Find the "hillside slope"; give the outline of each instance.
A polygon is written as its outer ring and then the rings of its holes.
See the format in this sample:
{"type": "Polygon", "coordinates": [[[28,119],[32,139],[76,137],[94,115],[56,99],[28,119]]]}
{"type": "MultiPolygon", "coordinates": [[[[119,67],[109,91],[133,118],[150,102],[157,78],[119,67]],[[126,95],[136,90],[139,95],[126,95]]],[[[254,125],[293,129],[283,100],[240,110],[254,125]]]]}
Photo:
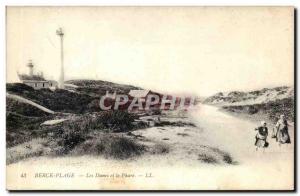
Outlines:
{"type": "Polygon", "coordinates": [[[44,89],[36,90],[24,84],[20,83],[11,83],[6,85],[7,89],[7,93],[14,94],[22,97],[26,99],[30,100],[51,110],[55,112],[78,113],[82,113],[90,110],[89,109],[88,104],[92,102],[94,98],[87,95],[81,94],[75,92],[71,92],[67,90],[59,89],[52,91],[49,89],[44,89]]]}
{"type": "Polygon", "coordinates": [[[59,89],[52,91],[49,89],[42,89],[36,90],[24,84],[20,83],[10,83],[6,84],[7,93],[17,95],[32,101],[49,109],[55,112],[73,113],[77,113],[96,112],[100,110],[99,105],[99,97],[105,95],[106,91],[113,93],[115,91],[118,93],[123,93],[127,94],[131,89],[141,89],[133,86],[113,83],[104,81],[96,80],[71,80],[66,82],[67,90],[59,89]]]}
{"type": "Polygon", "coordinates": [[[203,103],[208,104],[225,106],[223,105],[248,105],[266,103],[287,98],[293,97],[294,93],[294,91],[293,87],[281,86],[283,87],[270,88],[266,88],[259,90],[252,91],[246,92],[240,91],[224,92],[220,92],[210,97],[206,98],[203,102],[203,103]]]}
{"type": "Polygon", "coordinates": [[[214,105],[220,107],[225,111],[229,112],[236,115],[243,116],[257,120],[266,119],[275,122],[281,114],[285,115],[289,121],[294,122],[294,87],[281,86],[283,87],[270,88],[266,88],[259,90],[247,92],[234,91],[225,93],[221,92],[207,98],[202,102],[205,104],[214,105]]]}
{"type": "Polygon", "coordinates": [[[7,148],[30,140],[36,136],[39,128],[40,128],[40,124],[46,120],[52,119],[54,116],[53,112],[38,105],[34,103],[32,104],[30,101],[18,96],[14,95],[7,95],[6,102],[6,138],[7,144],[6,142],[7,148]]]}
{"type": "MultiPolygon", "coordinates": [[[[14,102],[15,104],[15,105],[23,103],[23,104],[27,106],[27,104],[37,109],[42,110],[42,111],[47,113],[54,114],[54,112],[53,111],[46,108],[29,100],[17,95],[13,95],[8,93],[6,94],[7,100],[7,107],[12,106],[14,102]]],[[[25,106],[22,107],[20,104],[17,109],[21,108],[25,108],[25,106]]],[[[12,108],[7,109],[10,110],[12,110],[12,108]]],[[[32,111],[33,110],[29,111],[32,112],[32,111]]]]}
{"type": "Polygon", "coordinates": [[[106,90],[107,91],[111,93],[115,92],[119,94],[128,94],[130,90],[137,90],[141,89],[141,88],[129,85],[120,84],[99,80],[70,80],[65,82],[67,85],[71,85],[73,86],[69,86],[76,92],[80,92],[78,93],[86,94],[93,97],[98,97],[106,94],[106,90]]]}

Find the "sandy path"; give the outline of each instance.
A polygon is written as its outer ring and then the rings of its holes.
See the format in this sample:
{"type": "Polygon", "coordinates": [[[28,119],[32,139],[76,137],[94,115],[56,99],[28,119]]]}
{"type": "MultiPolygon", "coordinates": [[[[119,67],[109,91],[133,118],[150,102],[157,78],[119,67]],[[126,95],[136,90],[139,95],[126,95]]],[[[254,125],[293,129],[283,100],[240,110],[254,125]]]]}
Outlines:
{"type": "Polygon", "coordinates": [[[32,101],[17,95],[6,93],[6,97],[9,98],[13,99],[22,103],[30,104],[31,105],[47,113],[54,114],[55,112],[47,108],[36,103],[32,101]]]}
{"type": "Polygon", "coordinates": [[[265,153],[255,151],[254,140],[256,133],[257,132],[253,130],[260,125],[260,122],[255,123],[242,119],[236,117],[220,111],[216,107],[204,105],[202,105],[192,111],[191,116],[194,120],[199,126],[204,127],[206,135],[213,144],[213,146],[216,146],[228,151],[240,162],[245,162],[252,161],[257,155],[261,155],[264,157],[271,157],[275,155],[286,153],[288,154],[293,153],[293,149],[294,127],[289,127],[289,132],[292,139],[292,145],[284,145],[280,147],[276,142],[275,139],[271,139],[271,135],[272,129],[275,125],[268,124],[269,134],[268,140],[269,144],[269,148],[265,150],[265,153]]]}
{"type": "Polygon", "coordinates": [[[85,156],[81,157],[48,158],[46,157],[31,159],[7,166],[7,171],[11,174],[8,178],[8,187],[14,188],[18,188],[17,183],[24,188],[49,188],[50,185],[52,189],[108,189],[291,189],[293,185],[293,145],[285,146],[279,148],[274,141],[269,139],[270,143],[270,148],[265,153],[259,152],[255,152],[253,143],[255,132],[253,129],[258,126],[251,122],[237,118],[221,112],[214,107],[201,105],[190,112],[190,118],[199,125],[200,128],[184,127],[179,128],[175,127],[151,128],[147,130],[139,131],[135,132],[153,140],[160,141],[171,146],[169,154],[159,155],[147,155],[131,160],[124,161],[108,160],[98,157],[85,156]],[[202,163],[197,158],[199,145],[209,145],[229,152],[238,163],[237,165],[219,164],[215,165],[202,163]],[[34,178],[35,172],[74,172],[77,177],[70,179],[46,179],[34,178]],[[78,175],[84,175],[96,172],[105,173],[109,174],[116,173],[131,173],[136,176],[133,178],[125,178],[115,179],[78,177],[78,175]],[[20,179],[19,174],[25,171],[29,173],[27,179],[20,179]],[[150,178],[145,177],[146,173],[150,173],[154,176],[150,178]],[[178,135],[178,133],[187,133],[187,136],[178,135]],[[168,141],[163,139],[168,137],[168,141]]]}

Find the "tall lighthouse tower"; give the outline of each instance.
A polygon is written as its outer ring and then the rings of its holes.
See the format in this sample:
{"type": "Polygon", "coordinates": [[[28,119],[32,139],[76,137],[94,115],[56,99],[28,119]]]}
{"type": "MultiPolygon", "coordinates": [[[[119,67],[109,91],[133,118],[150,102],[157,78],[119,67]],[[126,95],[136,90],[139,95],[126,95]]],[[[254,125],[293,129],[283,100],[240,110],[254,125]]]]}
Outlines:
{"type": "Polygon", "coordinates": [[[62,28],[58,28],[60,29],[56,30],[56,34],[60,37],[61,47],[61,71],[59,81],[59,88],[64,89],[64,60],[63,45],[63,40],[64,34],[62,30],[62,28]]]}

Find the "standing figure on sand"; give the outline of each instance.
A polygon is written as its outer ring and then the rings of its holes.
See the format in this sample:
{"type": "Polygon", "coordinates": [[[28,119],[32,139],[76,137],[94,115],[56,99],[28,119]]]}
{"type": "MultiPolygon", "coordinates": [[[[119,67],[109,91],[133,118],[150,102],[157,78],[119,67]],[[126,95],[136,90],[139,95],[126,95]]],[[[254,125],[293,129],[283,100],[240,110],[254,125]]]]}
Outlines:
{"type": "Polygon", "coordinates": [[[264,121],[262,121],[260,126],[256,128],[255,127],[255,131],[257,131],[257,133],[255,137],[255,142],[256,150],[257,152],[258,148],[263,148],[263,150],[268,147],[269,143],[267,141],[268,132],[267,123],[264,121]]]}
{"type": "MultiPolygon", "coordinates": [[[[284,115],[280,115],[280,117],[275,126],[273,129],[272,136],[272,138],[275,138],[279,145],[280,147],[281,145],[282,144],[289,144],[291,143],[290,138],[288,131],[288,124],[286,119],[284,115]]],[[[268,141],[267,143],[268,132],[267,123],[264,121],[262,121],[260,126],[254,129],[258,132],[257,133],[255,137],[255,141],[256,151],[260,148],[263,148],[263,152],[269,145],[268,141]]]]}
{"type": "Polygon", "coordinates": [[[288,125],[287,120],[286,120],[284,115],[280,115],[280,117],[275,126],[275,131],[276,131],[274,136],[275,136],[277,143],[278,141],[279,147],[282,144],[289,144],[291,143],[290,138],[288,131],[288,125]]]}

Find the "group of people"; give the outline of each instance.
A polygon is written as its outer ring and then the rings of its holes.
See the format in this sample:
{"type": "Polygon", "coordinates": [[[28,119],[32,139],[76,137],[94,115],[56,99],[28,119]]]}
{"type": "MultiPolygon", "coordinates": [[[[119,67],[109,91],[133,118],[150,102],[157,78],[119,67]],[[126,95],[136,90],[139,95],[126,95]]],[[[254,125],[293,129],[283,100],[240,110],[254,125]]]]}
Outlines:
{"type": "MultiPolygon", "coordinates": [[[[280,115],[280,117],[275,126],[273,129],[271,137],[274,138],[279,145],[283,144],[287,144],[291,143],[290,137],[288,131],[288,124],[286,119],[284,115],[280,115]]],[[[260,148],[266,149],[269,145],[268,140],[267,142],[268,134],[268,130],[267,123],[264,121],[262,121],[260,126],[254,129],[258,132],[257,133],[255,137],[255,142],[256,150],[257,150],[260,148]]]]}

